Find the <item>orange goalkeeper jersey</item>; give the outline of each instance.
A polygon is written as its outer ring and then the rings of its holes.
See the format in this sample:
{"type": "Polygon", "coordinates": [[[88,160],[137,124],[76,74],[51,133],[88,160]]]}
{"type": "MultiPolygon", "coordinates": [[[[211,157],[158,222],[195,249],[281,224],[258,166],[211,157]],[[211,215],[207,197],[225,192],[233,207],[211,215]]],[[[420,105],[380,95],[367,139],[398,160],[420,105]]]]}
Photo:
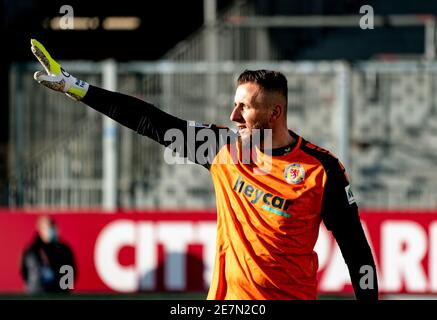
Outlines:
{"type": "Polygon", "coordinates": [[[317,239],[321,217],[322,201],[327,178],[326,169],[314,153],[320,152],[314,146],[302,141],[301,137],[296,136],[297,142],[288,153],[276,156],[267,155],[256,149],[256,161],[249,164],[242,163],[240,147],[233,148],[239,153],[238,161],[233,161],[231,144],[224,145],[219,151],[210,169],[216,193],[217,209],[217,250],[214,271],[208,299],[315,299],[317,295],[317,280],[318,260],[317,255],[313,250],[317,239]],[[261,168],[265,168],[266,174],[256,172],[261,168]]]}

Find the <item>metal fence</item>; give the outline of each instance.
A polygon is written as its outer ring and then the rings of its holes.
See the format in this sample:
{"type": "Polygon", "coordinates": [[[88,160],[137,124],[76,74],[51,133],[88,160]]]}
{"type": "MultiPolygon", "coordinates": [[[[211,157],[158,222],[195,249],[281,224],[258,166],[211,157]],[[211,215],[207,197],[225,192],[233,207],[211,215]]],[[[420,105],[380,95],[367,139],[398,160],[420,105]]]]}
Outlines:
{"type": "MultiPolygon", "coordinates": [[[[303,63],[275,62],[245,62],[191,63],[162,62],[158,63],[129,63],[117,64],[118,91],[150,101],[164,110],[185,119],[222,124],[232,126],[229,120],[237,75],[246,68],[268,68],[282,71],[287,77],[289,84],[289,127],[313,142],[331,150],[346,164],[359,205],[364,208],[435,208],[437,184],[437,111],[436,97],[437,64],[420,62],[366,63],[350,66],[341,62],[303,63]],[[211,92],[211,78],[215,86],[211,92]]],[[[11,103],[10,204],[37,207],[101,207],[104,192],[103,177],[102,116],[93,110],[64,96],[42,88],[32,79],[32,72],[38,68],[37,64],[16,65],[11,72],[11,103]]],[[[195,165],[167,165],[163,158],[163,149],[159,144],[117,125],[116,150],[117,164],[117,206],[124,208],[205,208],[214,206],[215,201],[208,171],[195,165]]],[[[101,85],[103,65],[99,63],[79,62],[61,62],[70,72],[96,85],[101,85]]]]}
{"type": "Polygon", "coordinates": [[[367,206],[387,208],[436,208],[437,202],[437,62],[410,61],[393,63],[383,62],[367,62],[355,66],[352,73],[350,94],[351,98],[350,141],[351,171],[361,202],[367,206]]]}

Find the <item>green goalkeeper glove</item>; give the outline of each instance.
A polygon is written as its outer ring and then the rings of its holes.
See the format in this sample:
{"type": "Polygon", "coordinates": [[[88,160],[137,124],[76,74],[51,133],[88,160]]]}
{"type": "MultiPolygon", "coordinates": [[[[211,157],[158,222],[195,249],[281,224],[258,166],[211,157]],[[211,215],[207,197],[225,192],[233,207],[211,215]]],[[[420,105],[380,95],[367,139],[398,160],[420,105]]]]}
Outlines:
{"type": "Polygon", "coordinates": [[[50,55],[41,43],[34,39],[31,39],[31,49],[33,53],[45,69],[45,71],[36,71],[33,78],[45,86],[53,90],[65,93],[66,95],[75,100],[80,101],[85,95],[89,87],[89,84],[72,76],[61,67],[50,55]]]}

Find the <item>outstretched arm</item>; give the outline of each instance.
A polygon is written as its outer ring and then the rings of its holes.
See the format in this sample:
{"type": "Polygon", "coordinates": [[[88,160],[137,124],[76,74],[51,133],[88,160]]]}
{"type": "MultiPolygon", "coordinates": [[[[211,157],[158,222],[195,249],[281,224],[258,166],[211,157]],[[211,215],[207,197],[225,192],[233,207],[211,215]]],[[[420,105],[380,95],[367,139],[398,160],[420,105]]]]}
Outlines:
{"type": "Polygon", "coordinates": [[[47,87],[53,90],[64,93],[74,100],[83,102],[96,110],[140,134],[150,138],[165,146],[169,146],[176,141],[170,140],[171,134],[166,135],[171,129],[178,130],[183,134],[183,143],[179,145],[174,145],[173,149],[195,163],[200,163],[208,168],[215,154],[209,154],[202,158],[196,157],[196,152],[202,141],[195,141],[195,137],[200,130],[204,129],[213,130],[216,138],[214,142],[217,150],[217,145],[219,141],[219,130],[215,125],[205,126],[199,126],[187,121],[180,119],[161,110],[150,103],[141,100],[132,96],[110,91],[90,85],[84,81],[77,79],[64,70],[50,55],[41,43],[33,39],[31,41],[31,50],[43,66],[46,72],[39,71],[34,74],[35,80],[47,87]],[[194,135],[190,137],[188,133],[189,129],[193,131],[194,135]]]}
{"type": "Polygon", "coordinates": [[[31,49],[46,71],[37,71],[34,75],[35,80],[52,90],[62,92],[74,100],[83,102],[91,107],[125,126],[134,130],[140,134],[148,136],[158,142],[164,145],[164,135],[167,129],[175,128],[185,130],[187,126],[187,122],[166,113],[160,110],[151,104],[134,97],[106,90],[90,85],[84,81],[77,79],[62,68],[51,56],[41,43],[34,39],[31,39],[31,49]]]}
{"type": "Polygon", "coordinates": [[[328,177],[324,194],[324,200],[322,210],[322,218],[328,230],[332,232],[338,244],[350,273],[351,280],[357,300],[378,300],[378,283],[375,263],[372,254],[371,250],[362,227],[358,212],[358,208],[351,192],[349,183],[343,167],[337,160],[327,168],[327,173],[328,177]]]}
{"type": "Polygon", "coordinates": [[[183,120],[164,112],[153,105],[137,98],[127,95],[110,91],[90,85],[87,93],[81,101],[96,110],[102,113],[123,125],[133,130],[142,135],[147,136],[163,145],[169,145],[171,142],[164,139],[166,131],[172,129],[178,129],[183,132],[187,131],[187,121],[183,120]]]}

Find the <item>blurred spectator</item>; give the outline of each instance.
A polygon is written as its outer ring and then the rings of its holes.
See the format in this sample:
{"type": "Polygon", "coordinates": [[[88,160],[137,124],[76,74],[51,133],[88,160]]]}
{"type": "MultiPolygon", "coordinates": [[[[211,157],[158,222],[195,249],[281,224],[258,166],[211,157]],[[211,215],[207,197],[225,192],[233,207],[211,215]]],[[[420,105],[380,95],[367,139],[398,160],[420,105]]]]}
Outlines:
{"type": "Polygon", "coordinates": [[[66,274],[59,271],[63,265],[68,265],[72,267],[75,275],[76,269],[73,255],[71,250],[66,244],[61,242],[58,237],[58,229],[52,218],[47,216],[43,216],[38,218],[36,226],[36,234],[31,244],[27,247],[23,253],[21,263],[21,274],[26,284],[26,289],[28,293],[56,292],[69,292],[69,289],[63,289],[60,284],[61,278],[66,274]]]}

